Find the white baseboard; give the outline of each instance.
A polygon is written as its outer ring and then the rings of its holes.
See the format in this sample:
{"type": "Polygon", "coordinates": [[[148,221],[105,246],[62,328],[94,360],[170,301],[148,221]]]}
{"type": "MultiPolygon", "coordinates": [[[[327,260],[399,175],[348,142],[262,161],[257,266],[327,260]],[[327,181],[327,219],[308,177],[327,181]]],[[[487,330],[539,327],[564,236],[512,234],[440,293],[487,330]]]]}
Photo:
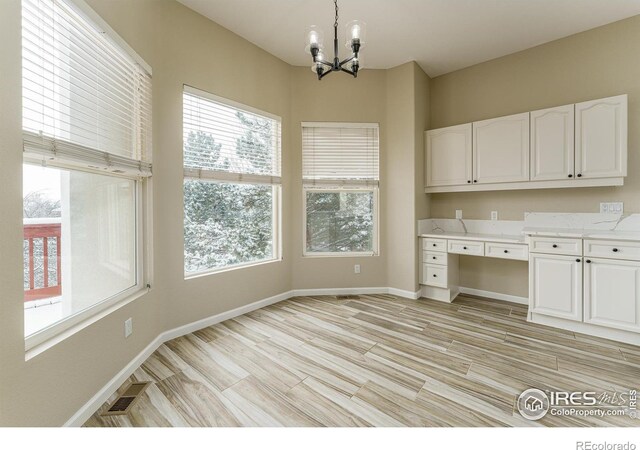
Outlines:
{"type": "Polygon", "coordinates": [[[422,290],[421,289],[415,292],[411,291],[403,290],[395,288],[389,287],[387,293],[393,295],[414,300],[420,298],[422,290]]]}
{"type": "Polygon", "coordinates": [[[497,300],[505,301],[527,305],[528,305],[529,301],[528,297],[523,297],[511,295],[488,291],[470,288],[464,287],[459,287],[460,294],[464,294],[473,295],[481,297],[485,297],[497,300]]]}
{"type": "Polygon", "coordinates": [[[288,299],[294,296],[292,291],[289,291],[264,299],[203,319],[163,332],[160,336],[163,343],[176,338],[230,319],[250,312],[288,299]]]}
{"type": "Polygon", "coordinates": [[[293,290],[264,299],[200,320],[163,332],[157,337],[135,357],[113,378],[64,424],[65,427],[78,427],[85,423],[91,416],[135,371],[151,354],[165,342],[215,324],[287,299],[292,297],[293,290]]]}
{"type": "Polygon", "coordinates": [[[373,287],[371,288],[365,287],[359,288],[329,288],[307,289],[298,289],[291,291],[292,297],[299,296],[311,296],[334,295],[355,295],[378,294],[384,294],[388,293],[389,288],[385,287],[373,287]]]}
{"type": "Polygon", "coordinates": [[[135,371],[164,341],[160,340],[162,335],[159,335],[136,356],[84,405],[63,425],[66,427],[81,427],[91,416],[135,371]]]}
{"type": "Polygon", "coordinates": [[[308,289],[292,290],[264,299],[212,316],[163,332],[148,345],[121,370],[65,423],[65,427],[78,427],[83,425],[91,416],[135,371],[154,351],[164,343],[176,338],[250,312],[297,296],[379,294],[391,294],[403,297],[417,299],[420,295],[420,291],[414,292],[384,287],[376,288],[345,288],[323,289],[308,289]]]}

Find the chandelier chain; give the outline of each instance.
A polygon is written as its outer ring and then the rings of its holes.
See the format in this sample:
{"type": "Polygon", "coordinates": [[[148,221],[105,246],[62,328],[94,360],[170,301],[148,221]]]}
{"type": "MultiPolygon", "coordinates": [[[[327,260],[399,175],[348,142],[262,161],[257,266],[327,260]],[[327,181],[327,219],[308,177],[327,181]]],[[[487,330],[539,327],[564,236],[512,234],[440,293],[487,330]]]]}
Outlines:
{"type": "Polygon", "coordinates": [[[335,8],[335,18],[334,27],[338,27],[338,21],[339,17],[338,12],[338,7],[337,0],[334,0],[335,8]]]}

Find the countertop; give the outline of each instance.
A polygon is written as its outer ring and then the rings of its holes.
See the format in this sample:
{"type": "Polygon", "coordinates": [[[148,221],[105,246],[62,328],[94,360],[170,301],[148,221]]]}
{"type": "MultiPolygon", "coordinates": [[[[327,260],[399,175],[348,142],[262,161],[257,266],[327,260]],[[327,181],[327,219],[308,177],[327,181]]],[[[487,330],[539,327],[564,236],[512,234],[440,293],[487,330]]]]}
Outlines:
{"type": "Polygon", "coordinates": [[[451,239],[463,239],[477,241],[485,241],[518,244],[526,244],[526,236],[522,235],[489,234],[480,233],[449,232],[445,231],[443,232],[432,232],[419,235],[419,237],[426,238],[451,239]]]}
{"type": "Polygon", "coordinates": [[[530,236],[555,237],[561,237],[585,239],[598,239],[617,240],[640,241],[640,232],[634,231],[597,230],[574,229],[566,228],[560,228],[556,229],[550,228],[525,227],[523,231],[524,234],[530,236]]]}

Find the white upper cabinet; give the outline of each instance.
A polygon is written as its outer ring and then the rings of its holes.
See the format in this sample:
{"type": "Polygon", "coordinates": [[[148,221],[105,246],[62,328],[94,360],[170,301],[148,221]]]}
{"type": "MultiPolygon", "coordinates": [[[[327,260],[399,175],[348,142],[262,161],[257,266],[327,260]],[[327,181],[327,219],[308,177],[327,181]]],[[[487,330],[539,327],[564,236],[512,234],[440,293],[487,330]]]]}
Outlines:
{"type": "Polygon", "coordinates": [[[473,123],[473,184],[518,182],[529,181],[529,112],[473,123]]]}
{"type": "Polygon", "coordinates": [[[584,277],[584,322],[629,331],[640,332],[640,262],[602,259],[586,259],[584,277]]]}
{"type": "Polygon", "coordinates": [[[530,177],[532,181],[573,179],[574,175],[574,104],[530,112],[530,177]]]}
{"type": "Polygon", "coordinates": [[[471,184],[472,174],[472,123],[427,131],[425,136],[426,142],[426,158],[425,162],[427,186],[447,186],[471,184]]]}
{"type": "Polygon", "coordinates": [[[627,175],[627,95],[618,96],[575,104],[575,165],[576,177],[583,178],[594,178],[623,177],[627,175]]]}

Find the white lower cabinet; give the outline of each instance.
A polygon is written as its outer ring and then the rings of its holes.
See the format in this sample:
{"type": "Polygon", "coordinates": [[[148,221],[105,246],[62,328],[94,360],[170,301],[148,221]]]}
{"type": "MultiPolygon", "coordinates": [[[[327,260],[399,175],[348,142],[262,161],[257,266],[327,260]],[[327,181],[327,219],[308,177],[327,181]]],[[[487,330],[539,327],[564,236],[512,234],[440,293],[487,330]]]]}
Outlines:
{"type": "Polygon", "coordinates": [[[571,320],[582,321],[582,307],[583,303],[582,288],[582,258],[574,256],[542,254],[531,253],[529,261],[530,291],[530,302],[531,312],[571,320]]]}
{"type": "Polygon", "coordinates": [[[594,258],[585,258],[584,271],[584,322],[629,331],[640,332],[640,261],[628,261],[594,258]]]}

